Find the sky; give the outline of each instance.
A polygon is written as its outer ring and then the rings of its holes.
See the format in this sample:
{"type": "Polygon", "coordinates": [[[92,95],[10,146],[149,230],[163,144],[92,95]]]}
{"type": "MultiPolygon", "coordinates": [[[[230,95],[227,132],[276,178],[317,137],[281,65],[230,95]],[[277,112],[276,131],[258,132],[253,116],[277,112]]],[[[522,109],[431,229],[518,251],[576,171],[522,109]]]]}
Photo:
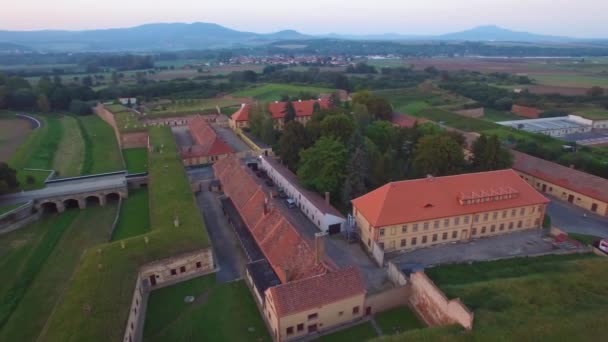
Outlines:
{"type": "Polygon", "coordinates": [[[72,30],[129,27],[147,23],[168,22],[212,22],[238,30],[265,33],[288,29],[293,29],[310,34],[338,33],[343,34],[367,34],[392,33],[429,35],[455,32],[481,25],[493,24],[510,29],[545,34],[587,38],[608,38],[608,0],[375,0],[371,1],[351,0],[305,0],[301,1],[257,0],[178,0],[162,1],[140,0],[4,0],[0,14],[0,30],[25,30],[58,29],[72,30]]]}

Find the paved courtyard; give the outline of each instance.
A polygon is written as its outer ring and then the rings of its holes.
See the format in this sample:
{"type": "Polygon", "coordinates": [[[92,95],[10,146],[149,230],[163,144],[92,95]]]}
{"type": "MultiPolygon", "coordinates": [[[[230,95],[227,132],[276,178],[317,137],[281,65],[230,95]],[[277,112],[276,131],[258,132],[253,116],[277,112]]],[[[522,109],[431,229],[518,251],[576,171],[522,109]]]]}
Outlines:
{"type": "Polygon", "coordinates": [[[181,126],[177,127],[171,127],[172,132],[174,136],[179,147],[189,147],[194,145],[194,141],[190,133],[190,131],[188,127],[184,126],[181,126]]]}
{"type": "Polygon", "coordinates": [[[566,202],[549,197],[551,201],[547,208],[547,214],[551,217],[552,223],[555,227],[567,232],[592,235],[604,238],[608,238],[608,218],[593,214],[587,211],[566,202]]]}
{"type": "Polygon", "coordinates": [[[226,142],[237,152],[248,151],[252,149],[240,139],[230,128],[226,127],[222,127],[214,126],[214,128],[218,136],[222,138],[226,142]]]}

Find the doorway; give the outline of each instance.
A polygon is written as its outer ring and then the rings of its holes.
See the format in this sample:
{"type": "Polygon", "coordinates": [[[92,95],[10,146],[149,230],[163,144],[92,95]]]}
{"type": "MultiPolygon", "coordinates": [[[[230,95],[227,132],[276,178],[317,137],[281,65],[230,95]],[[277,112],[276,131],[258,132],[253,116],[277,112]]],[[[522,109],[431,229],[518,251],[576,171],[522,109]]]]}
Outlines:
{"type": "Polygon", "coordinates": [[[568,202],[573,203],[574,201],[574,195],[569,195],[568,198],[568,202]]]}
{"type": "Polygon", "coordinates": [[[151,286],[155,286],[156,284],[156,277],[153,273],[153,275],[150,275],[149,278],[150,284],[151,286]]]}

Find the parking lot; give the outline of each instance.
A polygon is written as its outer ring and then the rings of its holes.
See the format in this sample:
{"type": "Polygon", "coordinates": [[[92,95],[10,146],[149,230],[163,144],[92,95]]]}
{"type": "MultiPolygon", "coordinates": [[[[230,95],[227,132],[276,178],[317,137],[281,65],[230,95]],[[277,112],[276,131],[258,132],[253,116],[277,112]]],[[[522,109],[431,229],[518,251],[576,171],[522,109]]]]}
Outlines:
{"type": "Polygon", "coordinates": [[[385,259],[389,259],[397,263],[412,263],[424,265],[425,267],[439,264],[489,260],[493,259],[523,256],[559,251],[552,243],[552,238],[544,236],[543,230],[538,229],[512,233],[494,237],[436,246],[402,253],[391,253],[386,255],[385,259]]]}

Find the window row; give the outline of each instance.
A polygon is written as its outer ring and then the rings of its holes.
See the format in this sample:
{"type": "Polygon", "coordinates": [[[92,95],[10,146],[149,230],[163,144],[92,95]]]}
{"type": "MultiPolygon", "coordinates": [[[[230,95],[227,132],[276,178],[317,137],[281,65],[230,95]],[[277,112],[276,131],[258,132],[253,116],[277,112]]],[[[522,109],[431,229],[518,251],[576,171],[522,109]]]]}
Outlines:
{"type": "MultiPolygon", "coordinates": [[[[308,331],[309,333],[314,332],[317,330],[317,324],[312,324],[308,326],[308,331]]],[[[295,328],[298,333],[302,332],[304,329],[304,323],[299,323],[295,328]]],[[[356,306],[352,308],[352,315],[358,315],[360,311],[360,306],[356,306]]],[[[308,321],[314,320],[318,318],[318,313],[313,313],[308,315],[308,321]]],[[[291,326],[286,328],[286,334],[291,336],[294,332],[294,328],[295,327],[291,326]]],[[[344,315],[344,311],[337,312],[340,317],[344,315]]]]}

